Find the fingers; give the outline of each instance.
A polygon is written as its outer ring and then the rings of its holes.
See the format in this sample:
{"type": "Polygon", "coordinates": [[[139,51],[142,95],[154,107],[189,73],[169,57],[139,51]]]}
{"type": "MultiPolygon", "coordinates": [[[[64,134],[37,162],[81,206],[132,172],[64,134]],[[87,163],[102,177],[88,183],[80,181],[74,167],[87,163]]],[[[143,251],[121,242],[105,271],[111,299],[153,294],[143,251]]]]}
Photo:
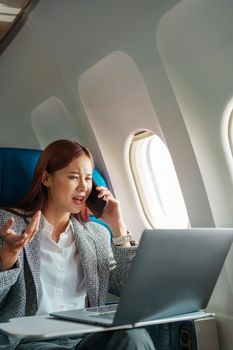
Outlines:
{"type": "Polygon", "coordinates": [[[41,216],[41,211],[37,211],[33,216],[25,231],[21,235],[17,235],[17,239],[14,244],[16,248],[21,248],[25,246],[31,242],[36,234],[38,230],[41,216]]]}
{"type": "Polygon", "coordinates": [[[4,225],[0,230],[0,234],[3,239],[4,243],[3,246],[10,251],[14,252],[14,251],[18,252],[20,250],[25,246],[31,242],[38,230],[41,216],[41,212],[39,211],[35,214],[34,214],[24,233],[20,234],[18,234],[12,230],[12,228],[14,224],[14,220],[12,217],[9,219],[7,221],[4,225]]]}
{"type": "Polygon", "coordinates": [[[4,241],[6,245],[7,245],[13,248],[13,249],[16,248],[20,247],[24,242],[25,241],[25,237],[20,236],[22,235],[17,235],[16,232],[13,231],[12,228],[14,224],[14,218],[10,217],[4,225],[0,231],[0,234],[4,241]]]}
{"type": "Polygon", "coordinates": [[[21,236],[25,239],[26,243],[30,243],[33,239],[38,230],[41,216],[41,211],[37,211],[33,216],[25,231],[21,236]]]}
{"type": "Polygon", "coordinates": [[[98,198],[103,198],[105,200],[109,200],[110,198],[114,198],[112,194],[107,188],[100,186],[99,187],[98,185],[97,190],[99,190],[98,198]]]}
{"type": "Polygon", "coordinates": [[[9,245],[15,248],[19,248],[22,247],[31,242],[38,230],[41,216],[41,212],[39,211],[35,214],[34,214],[32,218],[25,231],[21,234],[20,235],[15,232],[11,229],[14,223],[14,219],[10,218],[5,224],[0,231],[0,234],[3,238],[7,245],[9,245]]]}
{"type": "Polygon", "coordinates": [[[16,236],[17,240],[14,243],[14,247],[17,248],[21,248],[25,246],[27,242],[28,238],[28,235],[24,233],[22,235],[18,235],[16,236]]]}
{"type": "Polygon", "coordinates": [[[1,237],[5,238],[12,227],[14,223],[14,218],[12,217],[11,216],[0,230],[0,233],[1,237]]]}

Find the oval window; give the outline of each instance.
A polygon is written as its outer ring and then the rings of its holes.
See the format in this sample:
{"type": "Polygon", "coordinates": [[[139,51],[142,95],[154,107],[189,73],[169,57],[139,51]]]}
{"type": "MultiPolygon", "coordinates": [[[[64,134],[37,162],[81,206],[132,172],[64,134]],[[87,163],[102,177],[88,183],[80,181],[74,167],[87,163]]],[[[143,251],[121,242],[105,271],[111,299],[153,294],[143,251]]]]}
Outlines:
{"type": "Polygon", "coordinates": [[[135,135],[131,143],[130,152],[130,164],[132,173],[140,200],[146,217],[152,227],[159,228],[187,228],[189,225],[189,221],[182,193],[170,153],[164,142],[156,135],[151,132],[142,132],[136,135],[135,135]]]}

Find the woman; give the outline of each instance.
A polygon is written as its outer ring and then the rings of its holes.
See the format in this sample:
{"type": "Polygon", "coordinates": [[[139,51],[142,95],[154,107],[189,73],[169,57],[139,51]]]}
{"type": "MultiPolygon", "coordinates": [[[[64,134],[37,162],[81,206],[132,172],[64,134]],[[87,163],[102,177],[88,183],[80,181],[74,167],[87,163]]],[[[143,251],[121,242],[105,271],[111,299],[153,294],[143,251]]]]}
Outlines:
{"type": "MultiPolygon", "coordinates": [[[[11,318],[32,315],[47,314],[51,311],[55,311],[101,305],[105,303],[108,291],[120,296],[125,283],[129,266],[135,254],[136,247],[132,246],[122,216],[120,204],[105,187],[98,187],[100,197],[104,199],[107,203],[101,218],[109,225],[113,236],[113,242],[112,247],[109,241],[109,232],[102,226],[89,220],[89,212],[86,202],[92,188],[93,158],[88,150],[76,142],[65,140],[58,140],[47,146],[42,153],[37,165],[31,187],[24,200],[12,210],[0,210],[0,322],[5,322],[11,318]]],[[[147,332],[141,328],[129,331],[106,332],[89,335],[83,338],[54,339],[49,341],[30,341],[10,338],[12,349],[116,349],[155,349],[147,332]]]]}

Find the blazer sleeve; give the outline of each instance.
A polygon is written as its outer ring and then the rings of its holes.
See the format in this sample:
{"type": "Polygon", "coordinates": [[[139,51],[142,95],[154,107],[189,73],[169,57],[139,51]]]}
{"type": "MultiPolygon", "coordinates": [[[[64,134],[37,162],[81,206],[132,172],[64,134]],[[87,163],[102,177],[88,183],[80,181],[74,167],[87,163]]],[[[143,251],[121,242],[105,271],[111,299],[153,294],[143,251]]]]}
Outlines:
{"type": "MultiPolygon", "coordinates": [[[[17,262],[15,267],[10,270],[4,271],[0,271],[0,306],[4,301],[4,300],[11,288],[16,282],[18,278],[20,272],[22,268],[22,259],[19,259],[17,262]]],[[[0,227],[2,227],[9,217],[14,215],[4,210],[0,210],[0,227]]],[[[3,244],[3,239],[0,239],[0,251],[3,244]]]]}
{"type": "Polygon", "coordinates": [[[0,305],[3,303],[5,298],[10,290],[10,289],[16,282],[18,278],[21,268],[21,262],[18,261],[16,264],[16,267],[13,269],[1,272],[0,273],[0,305]]]}
{"type": "Polygon", "coordinates": [[[98,260],[98,266],[99,284],[100,282],[99,290],[104,291],[100,294],[104,297],[100,297],[101,301],[104,301],[105,293],[109,292],[118,296],[120,296],[124,288],[127,278],[129,269],[136,252],[137,246],[130,247],[124,248],[117,247],[111,243],[111,240],[109,232],[106,228],[99,224],[91,222],[87,222],[89,223],[85,225],[87,228],[86,232],[96,245],[96,252],[98,260]]]}
{"type": "Polygon", "coordinates": [[[125,286],[127,279],[129,270],[133,259],[136,253],[137,247],[137,246],[123,248],[117,247],[116,246],[112,244],[111,246],[110,261],[110,275],[109,292],[118,296],[120,296],[125,286]]]}

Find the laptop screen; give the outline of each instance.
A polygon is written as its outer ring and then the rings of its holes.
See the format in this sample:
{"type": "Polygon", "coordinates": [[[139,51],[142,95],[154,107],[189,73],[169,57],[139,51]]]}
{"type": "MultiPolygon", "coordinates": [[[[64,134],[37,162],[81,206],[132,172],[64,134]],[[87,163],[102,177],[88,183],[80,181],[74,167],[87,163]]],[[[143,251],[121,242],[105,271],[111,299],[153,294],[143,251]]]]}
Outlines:
{"type": "Polygon", "coordinates": [[[126,286],[121,297],[118,309],[114,320],[114,324],[122,324],[123,318],[126,323],[137,322],[146,319],[152,319],[172,316],[196,311],[206,308],[211,295],[231,245],[233,238],[233,229],[199,228],[193,229],[181,229],[145,230],[142,236],[138,250],[132,264],[126,286]]]}

